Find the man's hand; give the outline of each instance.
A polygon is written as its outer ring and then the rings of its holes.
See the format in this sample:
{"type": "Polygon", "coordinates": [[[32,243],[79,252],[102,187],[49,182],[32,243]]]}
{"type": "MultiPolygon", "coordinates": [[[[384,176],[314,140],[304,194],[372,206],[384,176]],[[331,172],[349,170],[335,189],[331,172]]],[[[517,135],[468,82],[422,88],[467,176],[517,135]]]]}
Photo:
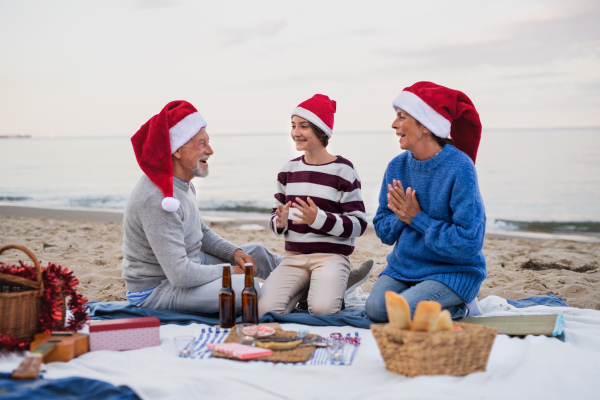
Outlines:
{"type": "Polygon", "coordinates": [[[388,203],[388,208],[396,215],[398,219],[405,223],[410,224],[414,216],[416,216],[421,210],[420,206],[416,198],[416,192],[409,187],[407,189],[405,194],[401,181],[393,179],[393,184],[388,184],[388,193],[387,197],[388,203]]]}
{"type": "Polygon", "coordinates": [[[277,218],[276,228],[280,229],[284,229],[287,225],[288,222],[289,210],[291,203],[291,201],[284,206],[280,204],[277,209],[275,211],[277,218]]]}
{"type": "Polygon", "coordinates": [[[297,216],[298,220],[291,222],[294,224],[306,224],[310,225],[314,223],[319,209],[310,197],[307,197],[307,202],[305,202],[301,199],[297,197],[292,205],[302,214],[294,214],[297,216]]]}
{"type": "Polygon", "coordinates": [[[234,252],[234,260],[236,264],[232,265],[232,268],[235,274],[245,274],[245,263],[253,263],[253,273],[255,277],[257,270],[256,264],[253,258],[242,250],[239,249],[234,252]]]}

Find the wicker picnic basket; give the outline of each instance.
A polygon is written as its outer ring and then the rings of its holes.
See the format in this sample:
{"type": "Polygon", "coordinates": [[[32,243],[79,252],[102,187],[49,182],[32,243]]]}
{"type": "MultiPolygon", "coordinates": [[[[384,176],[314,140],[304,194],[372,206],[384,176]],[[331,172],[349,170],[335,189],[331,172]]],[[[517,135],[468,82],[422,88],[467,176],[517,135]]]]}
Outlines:
{"type": "Polygon", "coordinates": [[[36,274],[36,281],[4,273],[0,273],[0,333],[5,334],[10,334],[18,339],[27,341],[33,338],[38,329],[40,323],[39,318],[41,307],[41,301],[44,291],[42,276],[42,271],[38,260],[34,254],[28,249],[19,245],[8,245],[0,248],[0,254],[12,248],[22,251],[27,254],[34,263],[36,274]]]}
{"type": "Polygon", "coordinates": [[[387,324],[375,324],[370,326],[376,340],[381,354],[389,371],[412,377],[422,375],[446,375],[463,376],[473,372],[485,371],[490,352],[496,335],[496,328],[454,322],[454,326],[460,326],[462,330],[456,331],[423,332],[397,329],[387,324]]]}

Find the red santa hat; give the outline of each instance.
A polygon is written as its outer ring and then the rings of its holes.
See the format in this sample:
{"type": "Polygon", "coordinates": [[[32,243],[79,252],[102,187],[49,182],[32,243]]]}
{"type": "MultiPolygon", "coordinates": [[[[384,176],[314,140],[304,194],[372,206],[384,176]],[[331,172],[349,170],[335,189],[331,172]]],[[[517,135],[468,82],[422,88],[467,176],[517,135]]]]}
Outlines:
{"type": "Polygon", "coordinates": [[[430,82],[418,82],[406,88],[394,99],[393,106],[395,110],[399,108],[405,111],[422,124],[435,135],[441,138],[452,138],[454,146],[465,153],[475,162],[481,136],[482,126],[477,112],[472,102],[464,93],[430,82]]]}
{"type": "Polygon", "coordinates": [[[173,212],[179,208],[181,202],[173,197],[173,168],[171,155],[198,133],[201,128],[206,127],[206,122],[193,105],[186,101],[172,101],[163,108],[160,113],[154,116],[142,126],[134,135],[131,140],[138,164],[151,181],[158,186],[165,196],[161,204],[164,211],[173,212]]]}
{"type": "Polygon", "coordinates": [[[315,125],[319,128],[331,139],[334,120],[334,114],[336,111],[336,101],[330,99],[328,96],[320,94],[315,94],[313,97],[299,104],[293,111],[291,115],[296,115],[307,120],[315,125]]]}

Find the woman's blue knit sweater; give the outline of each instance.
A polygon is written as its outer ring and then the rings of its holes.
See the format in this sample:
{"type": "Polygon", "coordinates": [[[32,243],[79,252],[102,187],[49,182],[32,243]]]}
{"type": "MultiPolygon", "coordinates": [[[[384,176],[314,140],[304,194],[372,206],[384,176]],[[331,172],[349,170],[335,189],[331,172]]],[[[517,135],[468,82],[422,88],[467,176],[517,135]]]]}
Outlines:
{"type": "Polygon", "coordinates": [[[416,160],[410,151],[403,152],[390,162],[385,173],[379,198],[379,206],[373,221],[376,233],[383,243],[394,246],[393,250],[387,257],[388,266],[381,272],[401,281],[417,282],[425,280],[435,280],[443,283],[449,287],[467,303],[475,298],[486,275],[486,263],[482,250],[484,239],[486,220],[484,205],[479,190],[475,166],[469,157],[451,145],[446,145],[435,157],[424,161],[416,160]],[[416,191],[416,196],[422,211],[414,217],[409,225],[399,220],[387,206],[388,184],[392,184],[393,179],[400,180],[405,191],[409,186],[416,191]]]}

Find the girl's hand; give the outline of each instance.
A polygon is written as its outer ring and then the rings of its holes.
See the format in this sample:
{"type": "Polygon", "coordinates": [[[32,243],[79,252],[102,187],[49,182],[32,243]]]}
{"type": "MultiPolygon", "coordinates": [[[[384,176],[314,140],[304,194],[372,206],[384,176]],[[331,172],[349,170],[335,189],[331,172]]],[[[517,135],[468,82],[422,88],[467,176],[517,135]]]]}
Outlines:
{"type": "Polygon", "coordinates": [[[300,213],[294,215],[299,219],[291,223],[296,224],[306,224],[311,225],[315,220],[319,210],[317,206],[310,197],[307,197],[307,202],[304,201],[296,196],[296,201],[292,204],[300,213]]]}
{"type": "Polygon", "coordinates": [[[409,187],[407,189],[405,194],[401,181],[393,179],[393,184],[388,184],[388,193],[387,197],[388,203],[388,207],[397,217],[401,221],[410,224],[412,220],[421,210],[420,206],[416,198],[416,192],[409,187]]]}
{"type": "Polygon", "coordinates": [[[290,202],[287,202],[285,206],[281,205],[279,205],[275,212],[277,217],[277,219],[276,228],[280,229],[284,229],[287,225],[288,222],[289,210],[291,204],[291,200],[290,202]]]}

